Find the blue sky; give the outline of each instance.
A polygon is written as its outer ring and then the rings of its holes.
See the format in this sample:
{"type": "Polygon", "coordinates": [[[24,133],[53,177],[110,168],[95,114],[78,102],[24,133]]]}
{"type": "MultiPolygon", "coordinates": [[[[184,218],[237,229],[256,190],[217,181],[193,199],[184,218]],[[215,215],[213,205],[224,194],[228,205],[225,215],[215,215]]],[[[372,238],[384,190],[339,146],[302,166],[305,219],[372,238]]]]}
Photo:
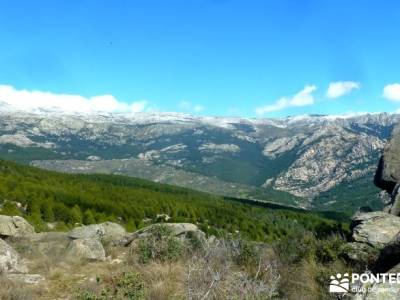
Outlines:
{"type": "Polygon", "coordinates": [[[0,1],[0,86],[0,100],[13,99],[21,105],[37,101],[43,95],[47,96],[45,103],[58,101],[61,94],[65,96],[61,101],[71,101],[66,95],[75,95],[78,104],[85,101],[91,105],[113,106],[112,110],[126,110],[134,107],[133,111],[147,110],[176,111],[207,115],[239,115],[249,117],[277,117],[302,114],[339,114],[355,112],[393,112],[400,108],[400,3],[396,1],[327,1],[271,0],[257,1],[201,0],[161,1],[43,0],[29,1],[0,1]],[[328,94],[327,90],[331,83],[335,83],[328,94]]]}

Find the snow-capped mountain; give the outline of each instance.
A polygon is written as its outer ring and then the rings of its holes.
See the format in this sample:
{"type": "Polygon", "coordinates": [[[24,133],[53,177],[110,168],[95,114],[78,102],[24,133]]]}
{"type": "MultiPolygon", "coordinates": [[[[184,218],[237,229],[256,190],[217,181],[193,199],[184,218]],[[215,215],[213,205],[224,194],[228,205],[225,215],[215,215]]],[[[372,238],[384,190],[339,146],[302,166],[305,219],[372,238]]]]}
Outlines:
{"type": "MultiPolygon", "coordinates": [[[[361,188],[366,181],[370,182],[379,156],[394,125],[400,121],[400,115],[383,113],[352,116],[301,116],[278,119],[260,119],[200,117],[177,113],[102,113],[92,114],[66,113],[54,110],[19,111],[0,102],[0,157],[28,162],[47,168],[71,172],[104,172],[131,175],[231,196],[267,199],[272,194],[286,202],[305,207],[315,206],[340,209],[344,200],[336,198],[348,188],[352,193],[361,188]],[[287,192],[278,195],[276,191],[287,192]]],[[[375,191],[371,191],[371,202],[376,200],[375,191]]],[[[355,200],[360,195],[354,194],[355,200]]]]}

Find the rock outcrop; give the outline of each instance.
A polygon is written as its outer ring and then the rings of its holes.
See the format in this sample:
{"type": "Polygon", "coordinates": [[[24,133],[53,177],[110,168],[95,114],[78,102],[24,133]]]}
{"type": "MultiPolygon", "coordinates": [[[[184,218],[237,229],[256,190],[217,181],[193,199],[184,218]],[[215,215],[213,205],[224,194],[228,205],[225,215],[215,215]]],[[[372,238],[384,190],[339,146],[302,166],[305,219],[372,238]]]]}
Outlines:
{"type": "Polygon", "coordinates": [[[27,271],[27,267],[22,261],[18,253],[9,245],[4,241],[0,238],[0,274],[17,273],[26,273],[27,271]]]}
{"type": "Polygon", "coordinates": [[[0,215],[0,237],[20,237],[35,233],[33,226],[28,223],[24,218],[17,216],[10,216],[0,215]]]}
{"type": "Polygon", "coordinates": [[[341,250],[347,259],[352,262],[362,266],[369,266],[373,264],[377,259],[379,255],[379,250],[365,243],[354,242],[350,242],[345,245],[341,250]]]}
{"type": "Polygon", "coordinates": [[[390,141],[385,148],[383,154],[380,159],[377,170],[374,180],[375,185],[389,193],[391,197],[391,202],[387,210],[390,213],[396,215],[400,215],[400,196],[399,192],[400,182],[400,125],[397,125],[393,131],[391,140],[390,141]]]}
{"type": "Polygon", "coordinates": [[[73,230],[68,233],[68,237],[72,239],[98,239],[104,242],[117,242],[122,239],[126,236],[126,232],[124,228],[120,225],[116,223],[110,222],[104,222],[106,223],[88,225],[74,228],[73,230]]]}
{"type": "Polygon", "coordinates": [[[391,242],[396,236],[400,230],[400,217],[394,216],[394,215],[379,211],[374,212],[362,213],[357,216],[353,217],[352,222],[352,236],[354,241],[367,244],[375,248],[381,249],[391,242]]]}
{"type": "Polygon", "coordinates": [[[367,286],[371,289],[368,293],[358,294],[351,298],[354,300],[397,300],[399,299],[400,289],[400,285],[396,284],[391,284],[387,282],[385,283],[379,283],[372,286],[367,286]]]}
{"type": "Polygon", "coordinates": [[[70,240],[66,253],[67,257],[72,258],[77,257],[83,259],[104,261],[106,259],[105,252],[103,245],[108,243],[117,244],[124,244],[125,238],[127,234],[125,230],[121,225],[111,222],[106,222],[99,224],[95,224],[77,227],[70,231],[67,235],[70,240]]]}
{"type": "Polygon", "coordinates": [[[205,238],[204,232],[199,229],[195,224],[187,223],[161,223],[159,224],[153,224],[137,231],[127,236],[125,243],[126,245],[130,244],[133,240],[145,238],[152,234],[152,230],[157,226],[161,225],[166,227],[170,230],[173,236],[177,238],[184,239],[190,236],[194,236],[201,240],[205,238]]]}
{"type": "MultiPolygon", "coordinates": [[[[72,282],[77,286],[83,286],[90,285],[98,280],[97,273],[105,274],[112,271],[119,275],[119,270],[129,270],[121,264],[130,263],[133,256],[139,254],[133,252],[133,245],[141,239],[151,238],[157,236],[158,226],[162,225],[168,229],[163,228],[160,232],[168,232],[168,235],[160,235],[160,245],[170,247],[169,241],[182,242],[178,245],[190,245],[183,242],[195,241],[192,237],[205,238],[205,234],[196,225],[188,223],[165,223],[153,224],[133,233],[127,233],[121,225],[109,222],[77,227],[69,232],[45,232],[35,233],[32,226],[21,217],[0,216],[2,222],[0,244],[0,299],[14,299],[15,296],[4,298],[2,288],[7,291],[5,295],[16,295],[15,299],[31,299],[30,294],[33,290],[35,294],[32,299],[42,299],[43,295],[52,294],[45,299],[69,299],[75,295],[76,290],[68,289],[65,293],[59,290],[56,298],[53,294],[55,287],[63,290],[72,282]],[[21,288],[21,293],[13,292],[21,288]],[[36,270],[36,274],[28,272],[36,270]],[[110,250],[107,255],[105,249],[110,250]],[[128,244],[128,239],[133,242],[128,244]]],[[[172,250],[178,258],[182,252],[179,248],[172,250]]],[[[164,214],[159,217],[165,219],[164,214]]],[[[124,294],[123,300],[128,296],[124,294]]],[[[112,284],[119,284],[117,281],[112,284]]]]}
{"type": "Polygon", "coordinates": [[[86,239],[76,239],[71,241],[66,251],[66,257],[74,259],[79,258],[83,259],[94,260],[104,261],[106,259],[105,252],[102,244],[100,240],[96,238],[88,238],[86,239]]]}
{"type": "MultiPolygon", "coordinates": [[[[366,254],[370,254],[369,249],[379,250],[373,261],[368,263],[368,267],[373,274],[382,273],[400,273],[400,195],[399,191],[400,185],[400,125],[393,130],[392,138],[386,147],[378,165],[374,180],[375,185],[387,192],[390,196],[391,201],[384,211],[369,212],[366,210],[359,211],[353,216],[351,225],[353,242],[348,244],[348,248],[353,250],[350,255],[353,259],[362,261],[366,254]]],[[[365,291],[351,297],[354,300],[382,300],[399,299],[400,289],[400,285],[395,283],[385,282],[380,282],[368,286],[369,288],[365,291]]]]}

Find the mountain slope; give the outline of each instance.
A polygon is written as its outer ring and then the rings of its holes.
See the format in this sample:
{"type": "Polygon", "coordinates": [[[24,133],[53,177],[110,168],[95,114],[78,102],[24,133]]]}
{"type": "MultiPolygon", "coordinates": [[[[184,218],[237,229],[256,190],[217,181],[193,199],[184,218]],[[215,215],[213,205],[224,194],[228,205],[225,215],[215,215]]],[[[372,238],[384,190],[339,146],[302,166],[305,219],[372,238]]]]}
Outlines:
{"type": "Polygon", "coordinates": [[[130,175],[216,193],[223,195],[264,199],[273,193],[280,194],[285,203],[310,208],[327,194],[343,183],[355,181],[358,190],[362,190],[364,183],[360,178],[372,177],[378,157],[393,127],[400,119],[399,115],[387,114],[362,115],[350,117],[309,116],[279,119],[252,119],[197,117],[172,113],[112,114],[96,115],[64,114],[56,112],[32,112],[0,111],[0,157],[30,163],[34,160],[34,165],[61,171],[78,172],[90,171],[130,175]]]}
{"type": "Polygon", "coordinates": [[[97,173],[123,175],[141,178],[150,180],[157,182],[195,189],[201,191],[223,196],[244,198],[249,199],[256,199],[299,207],[303,207],[308,205],[305,199],[290,194],[282,191],[274,191],[273,189],[263,188],[233,182],[229,182],[221,180],[216,177],[205,176],[197,173],[185,171],[172,166],[158,165],[148,161],[137,159],[115,159],[113,160],[85,161],[77,160],[59,160],[33,161],[32,165],[51,170],[69,173],[81,173],[86,174],[97,173]]]}
{"type": "Polygon", "coordinates": [[[211,234],[217,234],[226,231],[233,233],[238,231],[243,235],[255,240],[273,240],[281,236],[298,231],[310,230],[322,234],[326,234],[337,229],[339,225],[338,221],[328,219],[313,213],[296,209],[264,205],[260,207],[248,201],[234,200],[182,188],[154,183],[147,181],[129,177],[110,175],[77,175],[58,173],[4,161],[0,161],[0,214],[23,214],[39,230],[48,230],[47,225],[56,223],[57,229],[63,229],[67,226],[72,227],[77,223],[83,223],[87,224],[111,221],[122,223],[131,230],[142,227],[146,224],[160,221],[165,219],[165,214],[170,217],[169,222],[189,222],[198,224],[203,230],[211,234]]]}

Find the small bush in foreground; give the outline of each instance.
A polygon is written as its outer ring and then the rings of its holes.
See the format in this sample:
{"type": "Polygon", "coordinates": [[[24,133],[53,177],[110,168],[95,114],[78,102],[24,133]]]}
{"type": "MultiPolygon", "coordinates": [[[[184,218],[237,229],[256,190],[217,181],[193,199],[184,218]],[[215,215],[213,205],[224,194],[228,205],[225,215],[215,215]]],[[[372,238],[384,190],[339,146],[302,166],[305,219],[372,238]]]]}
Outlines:
{"type": "Polygon", "coordinates": [[[235,248],[234,246],[234,258],[235,262],[239,265],[246,266],[253,266],[259,263],[260,255],[260,250],[256,247],[255,243],[250,242],[242,239],[241,239],[236,242],[238,243],[237,244],[235,248]]]}
{"type": "Polygon", "coordinates": [[[173,236],[171,229],[165,226],[161,225],[157,225],[152,228],[149,233],[148,237],[139,241],[138,246],[138,250],[139,262],[143,263],[147,263],[152,260],[155,261],[159,261],[163,262],[168,261],[176,261],[182,255],[183,251],[183,242],[173,236]]]}
{"type": "Polygon", "coordinates": [[[282,279],[280,282],[280,296],[286,299],[336,299],[334,295],[328,293],[328,286],[331,274],[350,272],[349,266],[342,258],[342,247],[345,243],[344,238],[338,235],[333,235],[323,239],[317,239],[315,235],[309,232],[300,235],[290,236],[276,244],[275,251],[278,255],[280,264],[279,268],[282,279]]]}
{"type": "Polygon", "coordinates": [[[144,283],[141,278],[140,274],[139,274],[135,272],[127,272],[129,273],[124,273],[117,283],[118,290],[118,294],[120,294],[126,298],[126,299],[135,300],[143,299],[144,298],[144,294],[145,288],[144,283]]]}
{"type": "Polygon", "coordinates": [[[77,298],[79,300],[101,300],[116,299],[141,300],[145,298],[145,293],[146,291],[144,282],[140,274],[136,272],[130,271],[132,272],[127,272],[111,280],[111,286],[110,284],[103,286],[104,282],[103,284],[99,279],[97,283],[99,285],[97,288],[100,288],[100,292],[96,290],[96,287],[92,289],[85,290],[78,293],[77,298]]]}

